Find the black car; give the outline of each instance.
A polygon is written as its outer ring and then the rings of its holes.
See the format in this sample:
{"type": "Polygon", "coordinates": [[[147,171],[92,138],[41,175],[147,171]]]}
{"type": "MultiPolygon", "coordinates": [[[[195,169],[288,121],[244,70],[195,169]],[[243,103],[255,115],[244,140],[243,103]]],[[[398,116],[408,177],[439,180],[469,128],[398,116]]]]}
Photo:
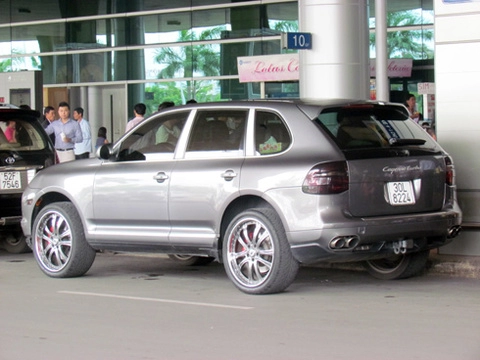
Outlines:
{"type": "Polygon", "coordinates": [[[56,163],[56,159],[54,147],[39,121],[40,115],[39,111],[21,109],[12,105],[0,104],[0,235],[0,246],[5,248],[8,252],[17,253],[26,252],[28,248],[20,226],[21,214],[21,198],[23,191],[38,171],[56,163]]]}

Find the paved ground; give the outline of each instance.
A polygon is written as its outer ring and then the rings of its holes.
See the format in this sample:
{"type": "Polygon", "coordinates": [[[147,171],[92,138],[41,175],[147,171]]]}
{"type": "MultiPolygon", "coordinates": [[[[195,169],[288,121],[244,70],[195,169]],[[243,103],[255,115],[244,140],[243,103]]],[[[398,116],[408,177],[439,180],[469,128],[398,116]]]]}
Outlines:
{"type": "MultiPolygon", "coordinates": [[[[126,360],[136,359],[189,360],[239,360],[248,359],[279,360],[431,360],[480,360],[480,292],[479,279],[468,278],[429,273],[403,281],[378,281],[363,271],[309,267],[302,267],[294,282],[285,292],[267,296],[249,296],[238,291],[229,280],[222,265],[216,262],[204,267],[186,267],[172,262],[164,256],[100,253],[88,273],[82,277],[66,279],[51,279],[41,272],[31,254],[13,255],[0,251],[0,360],[63,360],[105,359],[126,360]]],[[[433,256],[430,270],[434,273],[446,268],[449,263],[465,264],[466,258],[444,259],[433,256]]]]}
{"type": "MultiPolygon", "coordinates": [[[[437,274],[448,275],[454,277],[459,277],[476,279],[480,279],[480,256],[466,256],[448,255],[438,254],[436,250],[432,250],[427,266],[427,270],[429,274],[437,274]]],[[[319,265],[322,266],[336,268],[340,268],[364,271],[362,265],[358,263],[346,263],[344,264],[333,264],[319,265]]]]}
{"type": "Polygon", "coordinates": [[[449,275],[458,277],[475,278],[480,279],[480,256],[466,256],[444,255],[436,254],[432,252],[430,256],[429,268],[429,272],[449,275]]]}

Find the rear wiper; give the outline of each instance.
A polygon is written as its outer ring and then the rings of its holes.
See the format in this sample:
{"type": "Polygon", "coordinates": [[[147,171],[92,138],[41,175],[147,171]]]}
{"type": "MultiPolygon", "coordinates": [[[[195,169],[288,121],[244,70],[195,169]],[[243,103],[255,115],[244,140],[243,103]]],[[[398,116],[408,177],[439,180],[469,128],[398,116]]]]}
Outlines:
{"type": "Polygon", "coordinates": [[[420,139],[404,139],[394,138],[390,138],[389,141],[390,145],[392,146],[396,146],[415,145],[421,145],[425,144],[426,140],[420,139]]]}

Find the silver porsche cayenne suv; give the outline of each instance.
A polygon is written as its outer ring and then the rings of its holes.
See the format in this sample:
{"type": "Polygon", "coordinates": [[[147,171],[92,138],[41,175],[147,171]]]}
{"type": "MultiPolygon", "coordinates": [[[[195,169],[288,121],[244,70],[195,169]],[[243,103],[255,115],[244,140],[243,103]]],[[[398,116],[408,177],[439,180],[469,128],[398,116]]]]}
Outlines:
{"type": "Polygon", "coordinates": [[[29,240],[40,269],[49,276],[58,278],[80,276],[89,271],[98,250],[163,253],[186,264],[206,264],[215,260],[224,264],[227,275],[238,289],[248,294],[263,294],[284,291],[294,280],[300,264],[362,261],[373,276],[383,279],[405,278],[421,273],[425,267],[430,250],[448,243],[460,230],[462,215],[456,200],[454,164],[450,156],[417,124],[408,118],[402,105],[366,101],[318,103],[264,100],[195,104],[168,108],[144,120],[115,143],[101,147],[94,158],[64,163],[45,169],[31,181],[22,198],[22,229],[29,240]]]}

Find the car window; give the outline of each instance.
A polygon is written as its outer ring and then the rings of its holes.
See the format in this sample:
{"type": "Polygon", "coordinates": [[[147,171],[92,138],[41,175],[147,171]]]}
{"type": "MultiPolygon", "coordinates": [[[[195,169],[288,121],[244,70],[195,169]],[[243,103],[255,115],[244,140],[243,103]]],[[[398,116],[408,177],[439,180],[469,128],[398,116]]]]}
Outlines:
{"type": "Polygon", "coordinates": [[[278,153],[289,147],[291,143],[291,138],[288,130],[285,124],[277,114],[269,112],[257,111],[255,118],[255,142],[256,150],[260,155],[264,155],[278,153]]]}
{"type": "Polygon", "coordinates": [[[435,145],[432,138],[425,131],[406,116],[398,107],[378,106],[370,106],[354,107],[356,106],[329,109],[321,113],[315,121],[322,125],[329,132],[341,149],[372,148],[386,148],[400,144],[405,144],[419,146],[434,147],[435,145]]]}
{"type": "Polygon", "coordinates": [[[144,160],[151,155],[165,153],[173,153],[177,142],[188,116],[190,112],[175,112],[156,117],[155,119],[149,119],[139,125],[135,129],[122,143],[119,152],[119,161],[144,160]]]}
{"type": "Polygon", "coordinates": [[[247,111],[227,110],[213,110],[198,111],[193,125],[192,130],[188,144],[187,151],[191,152],[196,151],[219,151],[240,150],[243,148],[246,122],[247,116],[247,111]]]}
{"type": "Polygon", "coordinates": [[[13,119],[0,121],[0,149],[5,150],[28,151],[44,150],[47,146],[47,141],[45,135],[42,136],[40,127],[35,127],[31,122],[23,120],[20,118],[15,118],[13,119]]]}

